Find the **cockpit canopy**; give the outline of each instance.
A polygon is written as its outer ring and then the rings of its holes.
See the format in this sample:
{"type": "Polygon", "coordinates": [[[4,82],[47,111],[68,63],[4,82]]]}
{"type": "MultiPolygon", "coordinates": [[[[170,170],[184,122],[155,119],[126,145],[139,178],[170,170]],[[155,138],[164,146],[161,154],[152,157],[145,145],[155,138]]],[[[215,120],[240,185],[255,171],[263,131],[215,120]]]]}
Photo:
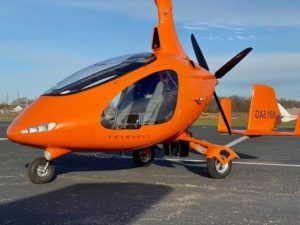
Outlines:
{"type": "Polygon", "coordinates": [[[151,53],[141,53],[135,54],[127,55],[103,61],[83,69],[71,75],[63,80],[47,91],[44,95],[47,96],[58,96],[72,94],[89,89],[93,87],[98,86],[119,77],[127,74],[151,63],[156,60],[156,56],[151,53]]]}

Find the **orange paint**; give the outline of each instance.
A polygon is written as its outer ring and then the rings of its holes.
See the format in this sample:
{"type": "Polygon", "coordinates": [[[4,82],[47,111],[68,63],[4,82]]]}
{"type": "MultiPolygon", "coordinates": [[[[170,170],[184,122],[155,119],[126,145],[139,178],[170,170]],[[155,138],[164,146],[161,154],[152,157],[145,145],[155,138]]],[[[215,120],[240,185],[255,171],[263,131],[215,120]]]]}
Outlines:
{"type": "MultiPolygon", "coordinates": [[[[221,102],[222,107],[226,116],[228,122],[231,128],[231,114],[232,110],[231,105],[231,99],[222,99],[221,102]]],[[[218,132],[225,133],[229,132],[228,131],[224,121],[221,115],[222,114],[219,114],[218,127],[218,132]]]]}
{"type": "Polygon", "coordinates": [[[46,152],[50,154],[50,156],[48,160],[52,160],[67,154],[71,153],[71,150],[67,149],[52,147],[47,147],[46,150],[46,152]]]}
{"type": "MultiPolygon", "coordinates": [[[[281,120],[281,115],[278,108],[277,99],[275,92],[273,88],[265,85],[260,85],[256,84],[258,85],[254,85],[253,90],[250,109],[247,130],[232,130],[233,135],[234,134],[253,137],[258,136],[300,136],[300,115],[298,115],[297,124],[296,122],[295,132],[282,132],[274,130],[280,124],[281,120]]],[[[223,107],[227,118],[231,123],[231,100],[226,99],[222,101],[222,108],[223,107]]],[[[221,115],[219,115],[219,120],[218,131],[222,133],[227,133],[227,130],[223,121],[221,115]]]]}
{"type": "MultiPolygon", "coordinates": [[[[105,152],[141,150],[148,149],[143,156],[153,161],[154,155],[154,146],[158,144],[171,143],[181,141],[190,143],[190,147],[203,154],[208,158],[219,161],[223,165],[238,157],[231,149],[225,146],[219,146],[191,137],[187,130],[199,117],[211,100],[218,82],[216,77],[221,78],[253,49],[247,48],[221,69],[218,76],[211,74],[201,58],[199,49],[192,38],[192,41],[200,66],[189,59],[182,47],[176,33],[173,17],[171,0],[155,0],[158,11],[159,22],[153,33],[153,53],[143,53],[114,59],[95,64],[62,81],[39,98],[21,113],[9,127],[7,131],[7,136],[11,141],[25,145],[46,149],[45,155],[51,160],[75,151],[88,152],[93,151],[98,152],[105,151],[105,152]],[[228,154],[227,159],[223,159],[221,155],[222,150],[228,154]]],[[[38,168],[39,174],[54,167],[49,163],[43,166],[44,160],[37,159],[30,167],[31,178],[34,183],[45,183],[52,179],[37,180],[38,173],[33,169],[38,168]],[[42,162],[41,169],[36,165],[42,162]]],[[[226,115],[231,119],[231,106],[229,100],[223,100],[226,115]]],[[[262,125],[251,119],[250,124],[251,132],[262,125]]],[[[253,107],[264,107],[261,100],[252,102],[253,107]]],[[[266,97],[273,98],[272,93],[262,88],[262,93],[266,92],[266,97]]],[[[261,126],[273,127],[274,121],[268,121],[261,126]]],[[[224,123],[220,122],[219,126],[224,132],[224,123]]],[[[274,108],[276,115],[279,110],[274,108]]],[[[144,163],[136,160],[137,164],[144,163]]],[[[257,87],[259,92],[261,87],[257,87]]]]}
{"type": "Polygon", "coordinates": [[[72,151],[111,151],[130,150],[142,148],[154,145],[166,141],[170,142],[175,140],[187,131],[186,130],[199,116],[209,103],[216,85],[218,83],[215,77],[198,65],[194,68],[180,44],[177,37],[172,14],[172,0],[155,0],[156,4],[158,8],[159,20],[158,30],[161,47],[153,52],[157,59],[152,63],[102,85],[73,94],[57,96],[41,96],[23,112],[18,117],[10,126],[7,133],[10,140],[18,143],[45,149],[49,146],[56,148],[68,149],[72,151]],[[102,125],[100,120],[103,112],[110,103],[122,90],[147,76],[156,72],[170,69],[176,71],[178,78],[178,98],[175,112],[170,121],[160,124],[143,126],[139,129],[131,130],[123,129],[119,130],[106,128],[102,125]],[[32,127],[54,122],[56,124],[55,128],[48,132],[36,133],[21,133],[22,130],[32,127]],[[204,99],[199,103],[194,99],[204,99]]]}

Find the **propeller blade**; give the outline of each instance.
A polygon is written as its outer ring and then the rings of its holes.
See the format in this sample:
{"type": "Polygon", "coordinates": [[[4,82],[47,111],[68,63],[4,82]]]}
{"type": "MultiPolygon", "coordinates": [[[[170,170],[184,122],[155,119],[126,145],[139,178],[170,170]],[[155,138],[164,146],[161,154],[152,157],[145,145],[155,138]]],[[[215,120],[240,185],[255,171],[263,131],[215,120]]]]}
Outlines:
{"type": "Polygon", "coordinates": [[[204,56],[200,48],[194,35],[193,33],[191,36],[191,39],[194,50],[195,54],[199,65],[205,69],[209,71],[209,68],[204,56]]]}
{"type": "Polygon", "coordinates": [[[218,107],[221,113],[223,119],[227,128],[229,134],[232,135],[232,132],[228,121],[225,114],[221,104],[218,97],[216,92],[214,92],[214,97],[216,101],[218,107]]]}
{"type": "Polygon", "coordinates": [[[215,73],[216,78],[219,79],[223,77],[225,75],[232,69],[242,60],[251,52],[253,48],[247,48],[241,52],[233,58],[227,63],[222,67],[215,73]]]}

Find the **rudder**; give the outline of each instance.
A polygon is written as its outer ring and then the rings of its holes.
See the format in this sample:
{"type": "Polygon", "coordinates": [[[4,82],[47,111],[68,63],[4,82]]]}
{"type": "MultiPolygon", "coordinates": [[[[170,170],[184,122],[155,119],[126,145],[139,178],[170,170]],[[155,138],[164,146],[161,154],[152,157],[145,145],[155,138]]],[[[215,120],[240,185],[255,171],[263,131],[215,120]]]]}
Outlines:
{"type": "Polygon", "coordinates": [[[249,116],[248,127],[247,131],[263,131],[268,132],[273,130],[277,126],[278,126],[281,120],[281,115],[278,108],[276,95],[274,89],[271,87],[263,85],[255,85],[253,88],[252,98],[251,103],[249,116]]]}
{"type": "MultiPolygon", "coordinates": [[[[229,124],[229,125],[231,129],[231,121],[232,107],[232,103],[231,99],[226,98],[221,100],[221,104],[227,120],[229,124]]],[[[228,131],[225,122],[222,117],[221,113],[219,113],[218,126],[218,132],[223,133],[228,133],[228,131]]]]}

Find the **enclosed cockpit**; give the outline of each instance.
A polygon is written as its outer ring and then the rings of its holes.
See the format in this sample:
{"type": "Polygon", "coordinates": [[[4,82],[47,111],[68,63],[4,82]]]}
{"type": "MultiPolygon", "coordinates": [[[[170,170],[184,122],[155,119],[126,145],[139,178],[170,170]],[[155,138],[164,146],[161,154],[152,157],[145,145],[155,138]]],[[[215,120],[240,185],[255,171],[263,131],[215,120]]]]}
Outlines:
{"type": "Polygon", "coordinates": [[[71,75],[57,84],[46,92],[43,96],[57,96],[73,94],[101,85],[108,82],[120,77],[149,64],[156,60],[156,56],[151,53],[141,53],[135,54],[127,55],[107,60],[94,64],[79,71],[71,75]]]}
{"type": "Polygon", "coordinates": [[[103,126],[109,129],[137,129],[143,126],[148,125],[161,124],[170,120],[174,114],[176,106],[178,93],[178,78],[176,72],[172,70],[164,70],[152,74],[138,81],[126,88],[113,99],[104,111],[101,118],[101,122],[103,126]]]}
{"type": "MultiPolygon", "coordinates": [[[[160,124],[167,122],[172,118],[176,108],[178,92],[178,74],[173,70],[161,70],[145,77],[126,88],[119,93],[113,99],[105,109],[101,116],[101,123],[105,128],[114,130],[131,129],[138,129],[142,126],[160,124]]],[[[74,94],[91,89],[112,81],[150,64],[156,60],[156,55],[149,53],[142,53],[123,56],[103,61],[83,69],[75,73],[58,83],[44,94],[44,96],[64,96],[74,94]]]]}

